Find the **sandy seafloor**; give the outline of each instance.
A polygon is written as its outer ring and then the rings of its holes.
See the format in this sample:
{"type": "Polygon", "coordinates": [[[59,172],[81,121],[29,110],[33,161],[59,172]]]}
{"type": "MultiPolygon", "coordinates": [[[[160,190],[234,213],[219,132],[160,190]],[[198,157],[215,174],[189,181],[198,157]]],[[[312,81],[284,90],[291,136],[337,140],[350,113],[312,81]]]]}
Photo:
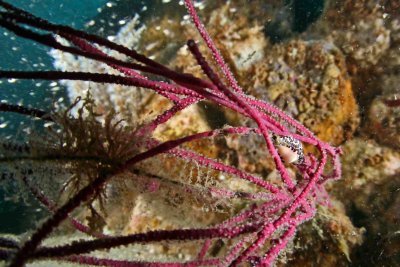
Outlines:
{"type": "MultiPolygon", "coordinates": [[[[273,103],[290,114],[312,130],[322,139],[343,148],[342,162],[343,172],[342,179],[326,185],[333,204],[328,208],[321,206],[315,218],[303,225],[285,253],[278,258],[277,266],[400,266],[400,105],[397,100],[400,96],[400,7],[397,1],[362,0],[358,1],[314,1],[314,5],[304,6],[295,1],[284,6],[281,1],[249,1],[234,0],[225,5],[205,5],[200,15],[246,93],[273,103]]],[[[179,1],[152,1],[146,5],[138,1],[56,1],[15,1],[14,4],[52,21],[107,36],[136,47],[145,54],[178,70],[202,75],[185,51],[185,40],[196,35],[184,16],[185,10],[179,1]],[[118,35],[119,29],[129,24],[135,13],[139,15],[138,22],[118,35]]],[[[64,70],[80,69],[98,71],[100,67],[74,58],[54,53],[29,41],[14,40],[1,29],[0,68],[26,70],[54,68],[52,64],[64,70]]],[[[71,98],[86,92],[88,84],[2,80],[0,84],[0,100],[49,110],[53,104],[58,110],[69,105],[71,98]]],[[[33,199],[26,196],[24,202],[18,198],[20,184],[3,180],[0,189],[0,233],[20,235],[33,227],[48,214],[33,199]]],[[[112,107],[129,123],[144,119],[151,109],[160,110],[168,104],[141,91],[135,94],[123,87],[108,87],[89,84],[100,111],[112,107]]],[[[103,231],[130,233],[153,227],[180,225],[181,218],[153,214],[169,205],[148,212],[149,197],[125,194],[125,198],[135,198],[136,204],[122,205],[129,214],[122,218],[109,217],[99,226],[103,231]],[[128,218],[137,218],[136,225],[128,218]]],[[[238,125],[242,120],[231,112],[211,105],[198,105],[174,123],[162,129],[167,135],[159,138],[174,137],[227,124],[238,125]]],[[[212,144],[216,154],[225,152],[224,160],[247,171],[267,176],[273,171],[271,163],[263,160],[264,154],[258,151],[259,140],[240,138],[212,144]]],[[[12,136],[12,140],[25,140],[33,131],[39,135],[41,131],[40,122],[9,114],[0,114],[0,137],[5,138],[12,136]]],[[[191,243],[188,248],[172,249],[153,248],[156,254],[167,250],[168,257],[184,259],[196,245],[191,243]]],[[[67,227],[58,233],[64,239],[76,238],[67,227]]],[[[218,215],[204,215],[204,223],[219,219],[218,215]]],[[[136,247],[131,250],[145,258],[136,247]]],[[[40,266],[53,263],[36,263],[40,266]]]]}

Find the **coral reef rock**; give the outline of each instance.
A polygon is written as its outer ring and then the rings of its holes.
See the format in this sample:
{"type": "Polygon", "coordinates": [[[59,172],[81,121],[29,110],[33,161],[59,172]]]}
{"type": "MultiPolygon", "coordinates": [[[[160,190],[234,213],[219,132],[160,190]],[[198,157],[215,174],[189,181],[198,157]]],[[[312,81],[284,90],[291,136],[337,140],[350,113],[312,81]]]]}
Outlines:
{"type": "Polygon", "coordinates": [[[313,131],[322,139],[337,145],[352,136],[359,123],[358,110],[355,99],[353,95],[351,82],[347,74],[347,69],[343,55],[335,46],[328,42],[322,41],[309,41],[295,40],[284,44],[272,46],[269,53],[261,63],[253,65],[252,70],[245,75],[251,78],[244,82],[246,90],[251,94],[257,97],[273,103],[293,116],[313,131]]]}

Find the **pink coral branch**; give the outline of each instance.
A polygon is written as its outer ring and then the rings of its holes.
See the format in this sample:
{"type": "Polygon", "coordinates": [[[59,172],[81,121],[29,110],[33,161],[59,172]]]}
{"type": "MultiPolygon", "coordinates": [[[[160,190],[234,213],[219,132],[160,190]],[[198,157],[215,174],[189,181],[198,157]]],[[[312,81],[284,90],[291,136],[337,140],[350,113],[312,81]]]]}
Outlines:
{"type": "Polygon", "coordinates": [[[205,258],[207,253],[210,248],[212,244],[212,240],[210,239],[206,239],[208,240],[205,240],[201,249],[198,254],[197,259],[197,260],[201,260],[205,258]]]}
{"type": "Polygon", "coordinates": [[[111,248],[114,247],[137,243],[145,243],[158,242],[167,240],[174,241],[186,241],[213,238],[233,238],[244,234],[253,232],[260,227],[260,224],[253,224],[237,227],[221,227],[198,229],[188,229],[166,230],[151,231],[146,233],[132,234],[133,235],[108,237],[92,240],[82,240],[73,242],[70,244],[53,247],[47,247],[43,246],[37,249],[33,256],[34,258],[53,257],[62,257],[74,254],[81,254],[90,252],[94,250],[111,248]]]}
{"type": "Polygon", "coordinates": [[[208,64],[205,59],[201,54],[197,46],[194,41],[192,42],[189,41],[188,44],[190,50],[195,57],[198,63],[202,68],[204,72],[221,92],[227,96],[230,100],[234,102],[246,112],[257,124],[266,142],[268,150],[273,158],[276,166],[282,178],[286,185],[290,190],[294,189],[295,185],[292,180],[283,164],[283,163],[269,135],[268,130],[262,118],[261,114],[251,107],[244,99],[242,94],[235,94],[225,87],[221,81],[208,64]]]}
{"type": "Polygon", "coordinates": [[[289,241],[294,235],[296,231],[296,225],[291,225],[287,231],[275,242],[277,244],[273,244],[271,249],[266,253],[265,258],[264,256],[259,264],[261,266],[271,266],[276,257],[286,246],[289,241]]]}
{"type": "Polygon", "coordinates": [[[218,50],[215,45],[212,39],[209,35],[207,31],[196,12],[193,4],[191,0],[185,0],[185,4],[187,8],[188,12],[192,19],[195,26],[199,32],[207,46],[210,50],[217,64],[221,69],[225,76],[229,82],[230,86],[237,92],[242,92],[241,88],[238,84],[231,71],[218,50]]]}
{"type": "Polygon", "coordinates": [[[136,261],[104,259],[88,256],[71,256],[63,258],[67,261],[83,264],[87,264],[95,266],[99,266],[122,267],[179,267],[183,266],[187,267],[208,266],[216,266],[221,261],[218,259],[199,259],[191,261],[188,261],[184,263],[180,262],[154,262],[136,261]]]}
{"type": "MultiPolygon", "coordinates": [[[[89,81],[140,87],[150,89],[172,101],[175,105],[132,134],[131,138],[148,137],[144,143],[137,143],[145,151],[130,158],[113,174],[102,174],[94,181],[80,191],[50,217],[15,254],[11,266],[22,266],[29,258],[58,257],[70,256],[66,260],[96,265],[121,266],[196,266],[212,264],[229,264],[234,266],[253,259],[258,265],[270,265],[294,235],[296,227],[316,214],[315,204],[319,191],[323,192],[322,184],[329,179],[339,178],[341,173],[339,157],[341,150],[317,139],[314,134],[300,123],[271,104],[255,99],[244,94],[198,16],[191,0],[185,0],[186,7],[195,25],[229,84],[227,87],[209,65],[192,39],[188,41],[189,49],[210,81],[200,79],[188,74],[178,73],[132,50],[103,38],[64,26],[52,24],[6,3],[0,0],[0,5],[4,10],[0,17],[0,25],[20,36],[59,50],[106,64],[119,71],[121,75],[76,72],[42,71],[23,72],[13,71],[0,71],[0,78],[59,80],[64,79],[89,81]],[[245,198],[262,202],[250,206],[240,211],[223,222],[207,228],[154,231],[126,236],[102,237],[95,240],[83,240],[56,247],[38,247],[43,240],[76,208],[96,192],[114,175],[132,168],[139,162],[156,156],[163,153],[195,163],[202,167],[215,170],[249,182],[260,187],[264,191],[258,192],[235,192],[228,189],[207,186],[207,192],[218,198],[245,198]],[[261,135],[286,188],[282,188],[263,179],[197,153],[179,148],[183,144],[204,138],[233,134],[243,135],[251,133],[261,135]],[[238,127],[225,128],[198,133],[162,143],[150,138],[157,127],[172,118],[180,111],[202,100],[208,100],[239,113],[255,122],[258,128],[238,127]],[[197,259],[191,261],[166,263],[158,262],[120,261],[79,255],[98,249],[104,249],[127,244],[158,242],[166,240],[184,241],[206,239],[197,259]],[[305,156],[301,164],[296,165],[298,175],[303,175],[301,180],[290,177],[271,138],[273,136],[291,137],[300,142],[307,143],[318,148],[317,156],[310,154],[305,156]],[[212,240],[219,238],[241,238],[222,259],[206,259],[212,240]],[[135,62],[122,61],[106,54],[109,49],[123,54],[135,62]],[[169,83],[152,80],[146,77],[146,73],[153,74],[169,79],[169,83]],[[329,155],[332,162],[332,172],[328,175],[323,173],[329,155]],[[52,34],[58,35],[69,41],[69,45],[61,44],[52,34]],[[266,252],[260,251],[268,239],[272,244],[266,252]],[[255,239],[247,248],[247,242],[255,239]],[[253,255],[264,253],[260,258],[253,255]],[[29,28],[41,29],[34,32],[29,28]],[[50,34],[42,34],[43,30],[50,34]]],[[[49,200],[36,192],[36,196],[52,210],[53,206],[49,200]]],[[[76,223],[76,227],[84,231],[89,230],[76,223]]]]}
{"type": "Polygon", "coordinates": [[[257,185],[262,187],[267,190],[277,194],[282,192],[277,187],[269,183],[264,180],[252,175],[251,175],[236,168],[228,166],[214,160],[197,154],[192,152],[179,149],[175,149],[168,152],[176,156],[193,160],[201,165],[220,171],[225,173],[234,175],[240,178],[251,182],[257,185]]]}
{"type": "MultiPolygon", "coordinates": [[[[28,181],[27,177],[23,177],[23,181],[25,184],[29,189],[34,197],[51,212],[55,212],[57,209],[55,203],[45,196],[39,188],[33,185],[28,181]]],[[[87,226],[80,222],[76,219],[69,215],[68,218],[69,216],[70,221],[74,228],[81,232],[91,236],[98,237],[105,237],[106,235],[99,233],[94,232],[87,226]]]]}

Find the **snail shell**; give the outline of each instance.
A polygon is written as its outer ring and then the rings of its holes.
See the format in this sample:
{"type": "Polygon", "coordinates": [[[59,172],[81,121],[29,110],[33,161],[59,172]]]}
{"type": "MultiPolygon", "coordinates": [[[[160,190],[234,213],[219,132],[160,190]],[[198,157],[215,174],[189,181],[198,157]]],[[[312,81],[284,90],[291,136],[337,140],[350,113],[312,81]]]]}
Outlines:
{"type": "Polygon", "coordinates": [[[299,157],[298,153],[297,152],[290,149],[289,147],[281,145],[277,145],[277,150],[280,156],[284,162],[289,163],[295,163],[298,161],[299,157]]]}
{"type": "Polygon", "coordinates": [[[298,140],[290,136],[278,136],[274,134],[273,133],[272,138],[279,154],[283,161],[287,163],[300,164],[304,162],[304,155],[302,143],[298,140]]]}

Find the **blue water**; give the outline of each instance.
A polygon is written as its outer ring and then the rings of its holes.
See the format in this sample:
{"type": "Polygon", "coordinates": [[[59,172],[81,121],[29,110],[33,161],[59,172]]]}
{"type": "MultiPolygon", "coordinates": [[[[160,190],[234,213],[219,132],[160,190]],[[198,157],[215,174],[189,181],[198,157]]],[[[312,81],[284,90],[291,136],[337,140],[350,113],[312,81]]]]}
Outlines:
{"type": "MultiPolygon", "coordinates": [[[[103,6],[106,0],[86,1],[72,0],[68,1],[56,0],[41,0],[31,1],[15,0],[13,4],[26,10],[30,10],[33,14],[59,24],[64,24],[78,28],[83,28],[84,24],[98,13],[97,9],[103,6]]],[[[5,31],[1,28],[1,47],[0,51],[1,65],[2,69],[37,70],[52,69],[52,59],[47,55],[49,48],[36,44],[31,41],[20,38],[15,39],[5,35],[5,31]]],[[[15,84],[4,81],[0,86],[0,100],[15,104],[24,104],[34,107],[48,110],[53,102],[61,98],[65,98],[65,93],[62,87],[57,90],[46,90],[50,87],[50,82],[24,81],[17,81],[15,84]]],[[[1,131],[2,135],[14,134],[21,123],[25,124],[29,121],[22,116],[12,114],[1,114],[0,119],[4,122],[8,122],[8,127],[1,131]]]]}
{"type": "MultiPolygon", "coordinates": [[[[23,9],[28,10],[34,14],[56,23],[63,24],[82,29],[87,21],[95,17],[98,13],[97,9],[103,6],[108,1],[102,0],[83,1],[79,0],[36,0],[32,1],[20,0],[15,0],[11,3],[23,9]]],[[[36,70],[41,70],[52,69],[52,60],[48,53],[49,49],[41,45],[38,45],[29,40],[25,40],[21,38],[14,39],[12,33],[6,33],[4,29],[0,29],[0,47],[1,69],[36,70]]],[[[67,103],[65,89],[61,86],[55,85],[50,82],[40,81],[10,81],[2,80],[0,87],[0,100],[13,104],[22,104],[26,106],[47,110],[51,109],[52,104],[56,101],[67,103]]],[[[38,220],[38,217],[45,215],[40,212],[40,207],[34,204],[28,205],[18,202],[3,202],[6,193],[0,188],[0,228],[2,232],[19,233],[25,232],[27,228],[33,227],[38,220]]],[[[22,139],[22,131],[26,128],[31,128],[32,124],[40,124],[40,122],[34,122],[22,115],[2,113],[0,115],[0,124],[6,123],[7,127],[0,129],[0,136],[12,136],[13,139],[22,139]]],[[[32,203],[36,203],[36,201],[28,201],[32,203]]],[[[9,198],[10,192],[7,195],[9,198]]]]}

